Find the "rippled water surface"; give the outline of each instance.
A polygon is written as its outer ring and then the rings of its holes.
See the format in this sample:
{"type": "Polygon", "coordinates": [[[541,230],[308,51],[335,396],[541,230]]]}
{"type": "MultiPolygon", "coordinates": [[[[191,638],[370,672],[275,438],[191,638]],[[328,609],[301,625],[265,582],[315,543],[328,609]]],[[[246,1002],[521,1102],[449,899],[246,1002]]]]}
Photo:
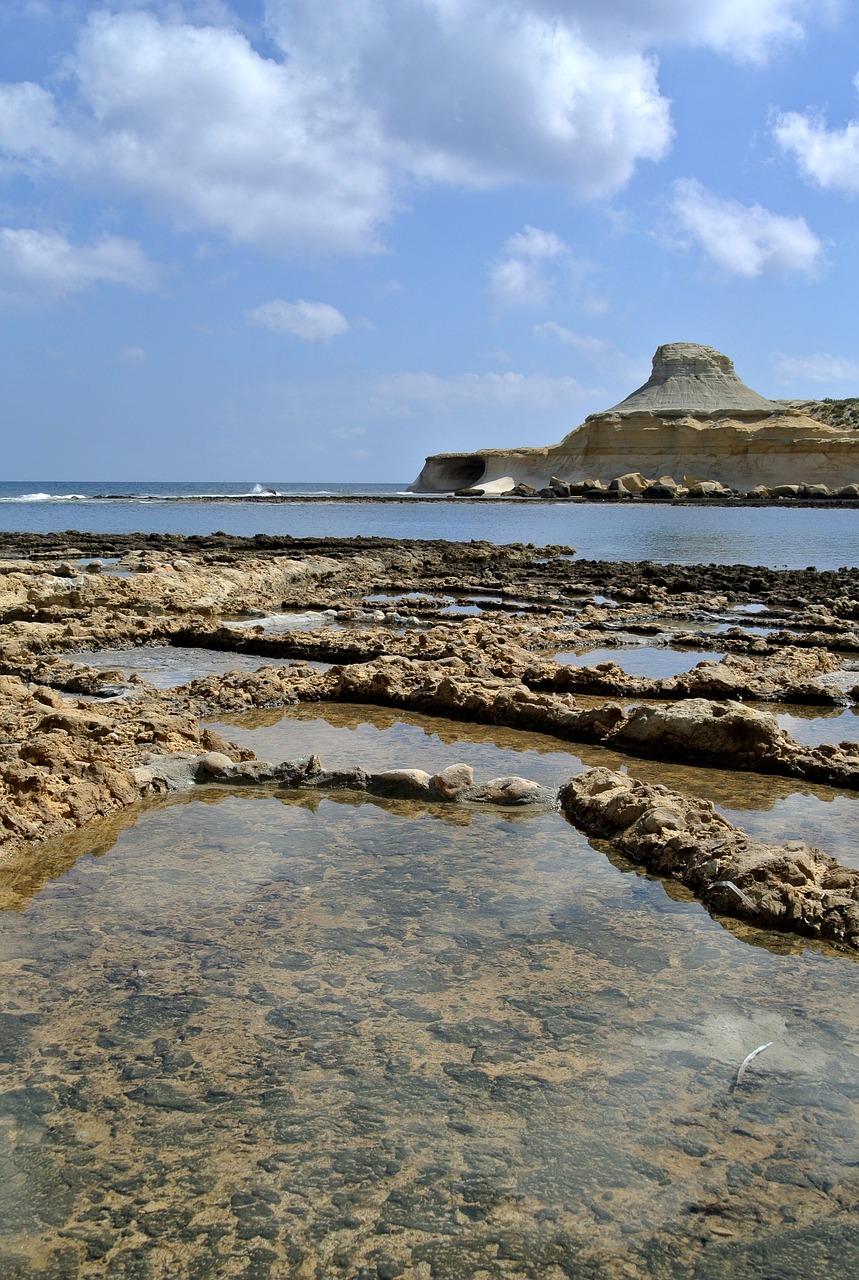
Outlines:
{"type": "Polygon", "coordinates": [[[209,792],[200,800],[150,809],[128,830],[118,822],[42,850],[47,886],[28,901],[35,879],[18,878],[18,910],[4,913],[0,935],[0,1274],[7,1280],[41,1277],[420,1277],[695,1277],[855,1275],[859,1145],[859,1015],[855,961],[713,921],[698,905],[607,859],[554,812],[522,813],[209,792]],[[738,1089],[731,1087],[744,1056],[769,1040],[738,1089]]]}
{"type": "Polygon", "coordinates": [[[229,671],[254,671],[265,665],[284,666],[293,665],[291,660],[192,647],[148,645],[122,649],[73,651],[63,655],[69,659],[101,670],[116,671],[124,678],[132,674],[138,675],[160,689],[167,689],[210,675],[222,675],[229,671]]]}

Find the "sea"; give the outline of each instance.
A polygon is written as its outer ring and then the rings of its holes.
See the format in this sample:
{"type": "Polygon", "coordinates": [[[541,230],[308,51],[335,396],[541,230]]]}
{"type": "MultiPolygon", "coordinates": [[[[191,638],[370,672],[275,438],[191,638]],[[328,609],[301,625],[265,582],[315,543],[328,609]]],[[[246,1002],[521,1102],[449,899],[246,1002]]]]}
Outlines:
{"type": "Polygon", "coordinates": [[[859,566],[859,512],[855,509],[779,505],[770,507],[548,502],[533,499],[465,500],[443,495],[411,495],[404,483],[177,482],[57,481],[0,481],[0,532],[168,533],[199,536],[222,532],[238,536],[348,537],[365,536],[570,546],[580,558],[665,563],[741,564],[796,569],[811,567],[826,570],[859,566]]]}

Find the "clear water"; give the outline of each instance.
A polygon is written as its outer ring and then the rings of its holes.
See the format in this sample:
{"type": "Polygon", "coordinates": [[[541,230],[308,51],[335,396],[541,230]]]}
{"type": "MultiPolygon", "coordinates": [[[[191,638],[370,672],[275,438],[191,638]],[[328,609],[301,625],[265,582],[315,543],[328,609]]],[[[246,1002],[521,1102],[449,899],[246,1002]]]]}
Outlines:
{"type": "Polygon", "coordinates": [[[187,500],[187,494],[250,493],[254,484],[129,484],[106,481],[89,484],[30,482],[0,483],[0,530],[39,532],[74,530],[108,533],[155,532],[205,535],[219,530],[246,537],[258,533],[297,536],[374,536],[527,543],[572,545],[580,557],[611,560],[649,559],[656,562],[761,564],[778,567],[831,569],[859,565],[859,521],[854,510],[763,508],[657,507],[644,504],[546,504],[538,502],[459,502],[440,497],[431,501],[397,500],[398,485],[291,485],[272,483],[269,487],[317,499],[311,502],[267,503],[244,501],[187,500]],[[355,497],[349,503],[318,500],[324,492],[355,497]],[[93,499],[93,493],[135,493],[121,500],[93,499]],[[367,496],[387,497],[385,503],[360,501],[367,496]]]}
{"type": "Polygon", "coordinates": [[[797,741],[810,746],[816,746],[824,743],[837,744],[843,741],[852,742],[859,741],[859,707],[854,706],[846,708],[837,707],[825,708],[806,706],[791,706],[788,711],[773,707],[767,708],[775,713],[779,725],[797,741]]]}
{"type": "Polygon", "coordinates": [[[548,735],[467,723],[397,710],[337,703],[254,711],[227,716],[213,725],[228,739],[252,748],[260,759],[278,762],[317,753],[327,768],[362,767],[375,770],[416,767],[435,773],[456,760],[473,766],[477,779],[510,774],[525,776],[552,788],[559,788],[568,778],[594,766],[627,771],[635,777],[707,799],[755,838],[775,843],[802,838],[848,865],[859,867],[859,794],[790,779],[642,759],[594,745],[566,744],[548,735]]]}
{"type": "Polygon", "coordinates": [[[294,1277],[579,1278],[851,1277],[855,1275],[859,1140],[859,1013],[856,962],[762,934],[725,930],[695,904],[605,857],[554,813],[522,814],[352,802],[316,796],[269,798],[210,793],[206,800],[157,807],[119,834],[107,826],[43,850],[47,885],[1,918],[0,945],[0,1272],[6,1280],[54,1278],[294,1277]],[[732,1087],[744,1056],[769,1040],[738,1089],[732,1087]]]}
{"type": "MultiPolygon", "coordinates": [[[[293,665],[292,660],[183,646],[142,646],[111,650],[84,650],[63,654],[68,659],[100,670],[117,671],[124,677],[135,673],[159,689],[169,689],[209,675],[222,675],[229,671],[255,671],[265,665],[286,666],[293,665]]],[[[314,668],[324,668],[327,664],[311,663],[314,668]]]]}
{"type": "Polygon", "coordinates": [[[719,652],[686,650],[676,650],[666,646],[640,644],[630,647],[595,648],[582,653],[574,652],[560,652],[553,656],[562,665],[573,665],[579,667],[591,667],[606,662],[613,662],[629,675],[652,679],[667,679],[690,671],[702,661],[719,662],[725,654],[719,652]]]}

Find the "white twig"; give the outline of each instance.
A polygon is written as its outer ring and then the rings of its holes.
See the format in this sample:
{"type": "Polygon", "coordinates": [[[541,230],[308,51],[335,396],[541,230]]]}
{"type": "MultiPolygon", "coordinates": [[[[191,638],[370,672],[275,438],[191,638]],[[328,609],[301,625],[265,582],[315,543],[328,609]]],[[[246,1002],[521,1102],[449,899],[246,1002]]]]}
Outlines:
{"type": "Polygon", "coordinates": [[[732,881],[728,880],[720,880],[713,883],[712,888],[724,888],[734,895],[736,899],[748,909],[754,913],[758,913],[758,907],[752,899],[732,881]]]}
{"type": "Polygon", "coordinates": [[[767,1042],[749,1053],[740,1066],[736,1076],[735,1087],[740,1086],[746,1073],[747,1068],[752,1061],[756,1057],[765,1050],[772,1046],[773,1042],[767,1042]]]}

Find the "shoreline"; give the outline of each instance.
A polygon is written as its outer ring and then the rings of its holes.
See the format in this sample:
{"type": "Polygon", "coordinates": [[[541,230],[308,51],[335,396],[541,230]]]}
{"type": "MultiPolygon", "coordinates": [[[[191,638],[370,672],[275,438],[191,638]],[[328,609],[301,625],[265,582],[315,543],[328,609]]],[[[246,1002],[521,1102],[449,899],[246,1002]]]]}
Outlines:
{"type": "Polygon", "coordinates": [[[460,495],[453,493],[401,493],[392,494],[236,495],[113,495],[61,496],[36,501],[10,497],[0,501],[0,510],[4,506],[103,505],[116,504],[142,506],[188,504],[314,505],[325,504],[399,504],[452,502],[458,504],[592,505],[639,505],[645,507],[730,507],[859,509],[859,497],[778,497],[772,498],[695,495],[678,498],[659,498],[643,499],[641,495],[604,492],[594,496],[547,497],[504,494],[460,495]]]}

